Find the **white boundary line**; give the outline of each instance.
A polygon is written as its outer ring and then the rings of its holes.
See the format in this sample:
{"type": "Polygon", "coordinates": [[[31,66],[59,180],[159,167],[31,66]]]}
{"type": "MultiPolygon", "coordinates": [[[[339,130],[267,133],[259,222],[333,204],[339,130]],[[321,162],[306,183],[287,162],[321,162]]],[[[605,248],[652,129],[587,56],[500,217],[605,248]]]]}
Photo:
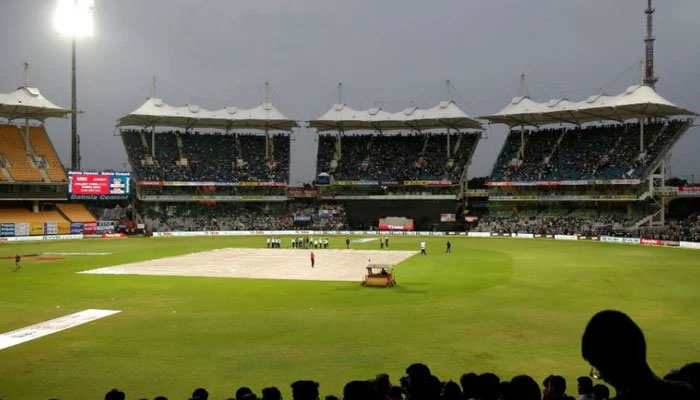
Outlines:
{"type": "Polygon", "coordinates": [[[16,330],[0,334],[0,350],[58,332],[102,318],[121,312],[118,310],[87,309],[79,312],[43,322],[16,330]]]}

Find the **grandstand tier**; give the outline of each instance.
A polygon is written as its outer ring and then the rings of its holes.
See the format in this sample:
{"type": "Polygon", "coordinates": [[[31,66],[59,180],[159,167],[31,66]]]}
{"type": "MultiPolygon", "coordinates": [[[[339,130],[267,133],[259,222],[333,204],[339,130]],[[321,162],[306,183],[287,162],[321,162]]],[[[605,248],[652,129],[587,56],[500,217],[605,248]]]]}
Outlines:
{"type": "Polygon", "coordinates": [[[0,146],[0,181],[23,183],[67,183],[67,178],[58,156],[44,128],[40,127],[29,127],[30,148],[26,148],[24,134],[19,127],[12,125],[0,125],[0,139],[2,139],[2,146],[0,146]]]}
{"type": "Polygon", "coordinates": [[[65,204],[57,204],[56,206],[59,211],[71,222],[80,222],[95,221],[97,220],[87,208],[82,204],[76,204],[67,203],[65,204]]]}

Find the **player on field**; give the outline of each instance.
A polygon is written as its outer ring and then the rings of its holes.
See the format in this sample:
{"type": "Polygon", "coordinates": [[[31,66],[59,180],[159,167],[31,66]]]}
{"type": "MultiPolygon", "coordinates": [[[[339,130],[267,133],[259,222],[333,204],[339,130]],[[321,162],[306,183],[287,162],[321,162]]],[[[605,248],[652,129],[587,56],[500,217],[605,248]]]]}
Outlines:
{"type": "Polygon", "coordinates": [[[348,238],[347,237],[345,242],[346,244],[346,249],[349,249],[350,247],[350,239],[348,238]]]}
{"type": "Polygon", "coordinates": [[[449,240],[448,240],[446,244],[446,253],[451,253],[451,244],[449,240]]]}
{"type": "Polygon", "coordinates": [[[427,255],[426,252],[426,243],[425,241],[421,241],[420,243],[421,255],[427,255]]]}
{"type": "Polygon", "coordinates": [[[314,268],[315,264],[315,256],[313,252],[313,250],[310,254],[311,267],[314,268]]]}
{"type": "Polygon", "coordinates": [[[14,271],[16,272],[17,271],[21,268],[21,263],[20,265],[21,260],[21,256],[17,253],[15,257],[15,267],[14,271]]]}

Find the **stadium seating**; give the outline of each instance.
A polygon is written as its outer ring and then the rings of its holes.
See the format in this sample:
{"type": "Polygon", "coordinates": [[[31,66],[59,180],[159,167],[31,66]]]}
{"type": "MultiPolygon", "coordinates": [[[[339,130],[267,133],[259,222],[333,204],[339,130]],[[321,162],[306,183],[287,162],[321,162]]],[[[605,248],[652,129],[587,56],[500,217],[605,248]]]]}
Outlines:
{"type": "Polygon", "coordinates": [[[599,214],[593,210],[574,210],[570,212],[560,210],[554,213],[549,211],[540,215],[533,211],[529,212],[521,212],[516,216],[502,211],[480,219],[473,231],[504,233],[527,233],[547,235],[573,235],[596,236],[606,235],[613,236],[628,236],[632,235],[626,230],[633,222],[635,218],[613,213],[603,213],[599,214]]]}
{"type": "Polygon", "coordinates": [[[396,134],[380,134],[344,135],[341,140],[341,154],[336,154],[335,144],[338,137],[330,135],[319,135],[317,173],[329,173],[334,179],[355,181],[362,180],[447,180],[458,181],[471,157],[479,138],[478,134],[452,134],[450,138],[450,157],[447,153],[447,134],[407,134],[400,133],[396,134]]]}
{"type": "Polygon", "coordinates": [[[205,134],[198,133],[162,132],[156,134],[156,146],[155,159],[151,160],[150,141],[147,145],[140,136],[145,133],[150,139],[150,133],[138,131],[123,131],[122,136],[130,162],[138,179],[147,180],[213,182],[262,181],[287,182],[289,178],[289,151],[290,147],[288,135],[276,135],[272,137],[273,148],[272,157],[265,158],[265,137],[261,135],[205,134]],[[180,163],[184,159],[187,163],[180,163]]]}
{"type": "Polygon", "coordinates": [[[18,182],[43,182],[44,180],[42,175],[38,168],[34,167],[28,158],[25,148],[24,140],[21,131],[17,127],[9,125],[0,125],[0,136],[3,144],[0,148],[0,152],[7,160],[10,164],[7,169],[13,179],[18,182]]]}
{"type": "Polygon", "coordinates": [[[643,158],[639,158],[639,124],[598,125],[575,128],[547,129],[525,132],[525,154],[522,160],[518,159],[521,136],[519,131],[511,131],[494,166],[490,181],[534,181],[642,179],[650,172],[650,168],[663,156],[684,128],[686,121],[669,121],[668,123],[656,122],[645,125],[645,154],[643,158]]]}
{"type": "Polygon", "coordinates": [[[35,153],[43,157],[47,163],[45,170],[49,178],[53,182],[67,182],[67,177],[59,158],[44,128],[42,127],[30,127],[30,140],[35,153]]]}
{"type": "Polygon", "coordinates": [[[96,218],[87,209],[83,204],[57,204],[57,208],[69,221],[74,222],[81,222],[96,221],[96,218]]]}
{"type": "Polygon", "coordinates": [[[287,230],[296,229],[295,216],[310,216],[310,221],[304,220],[304,227],[319,230],[347,229],[346,217],[342,205],[315,204],[299,206],[280,204],[275,207],[270,207],[241,203],[224,203],[209,205],[204,205],[197,203],[180,204],[164,206],[158,211],[146,205],[143,209],[143,214],[150,222],[154,230],[159,231],[177,230],[182,231],[221,230],[287,230]],[[216,226],[211,222],[216,219],[216,226]]]}

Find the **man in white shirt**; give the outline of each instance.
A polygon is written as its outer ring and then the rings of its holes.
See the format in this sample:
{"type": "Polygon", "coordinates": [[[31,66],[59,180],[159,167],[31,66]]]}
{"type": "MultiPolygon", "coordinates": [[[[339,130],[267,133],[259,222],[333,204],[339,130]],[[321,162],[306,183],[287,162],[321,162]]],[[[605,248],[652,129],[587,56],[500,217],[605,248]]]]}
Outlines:
{"type": "Polygon", "coordinates": [[[421,251],[421,255],[427,255],[426,252],[426,243],[425,241],[421,241],[420,245],[421,251]]]}

